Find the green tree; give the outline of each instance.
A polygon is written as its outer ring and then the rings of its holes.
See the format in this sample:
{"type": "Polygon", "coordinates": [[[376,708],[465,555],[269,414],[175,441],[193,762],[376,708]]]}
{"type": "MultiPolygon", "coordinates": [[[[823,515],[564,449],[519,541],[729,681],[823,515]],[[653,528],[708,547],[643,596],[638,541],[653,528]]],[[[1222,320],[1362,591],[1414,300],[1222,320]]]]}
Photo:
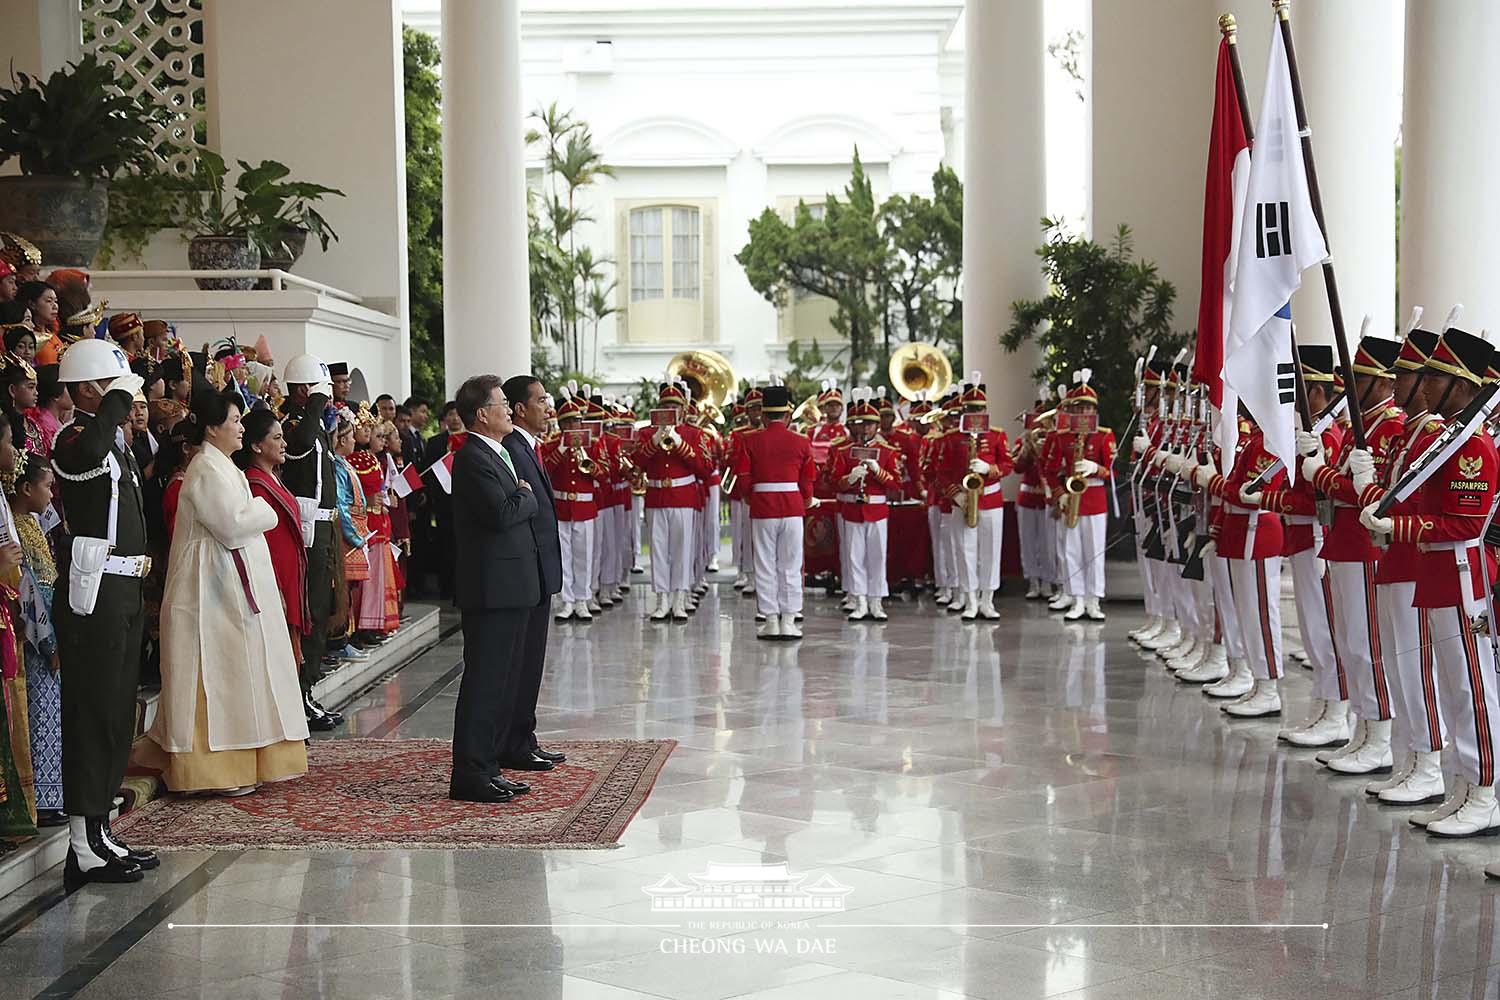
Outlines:
{"type": "Polygon", "coordinates": [[[441,87],[435,68],[441,59],[438,44],[429,34],[403,27],[403,67],[406,145],[406,182],[411,376],[413,394],[441,402],[445,392],[444,369],[442,225],[441,87]]]}
{"type": "Polygon", "coordinates": [[[1119,430],[1128,417],[1135,359],[1152,342],[1158,346],[1158,355],[1169,357],[1188,341],[1189,333],[1174,334],[1171,327],[1175,287],[1158,273],[1155,263],[1134,257],[1130,229],[1121,224],[1109,246],[1069,233],[1060,220],[1042,219],[1046,242],[1038,249],[1049,290],[1043,299],[1012,303],[1013,324],[1000,340],[1009,352],[1034,339],[1041,348],[1042,360],[1033,377],[1050,385],[1071,384],[1074,370],[1089,368],[1094,372],[1091,382],[1100,396],[1101,423],[1119,430]]]}
{"type": "Polygon", "coordinates": [[[962,307],[959,281],[962,270],[963,214],[963,187],[954,171],[944,164],[932,175],[934,197],[892,195],[881,206],[881,231],[891,246],[882,287],[888,302],[884,354],[892,352],[894,335],[907,342],[928,342],[947,348],[952,355],[962,350],[962,307]]]}

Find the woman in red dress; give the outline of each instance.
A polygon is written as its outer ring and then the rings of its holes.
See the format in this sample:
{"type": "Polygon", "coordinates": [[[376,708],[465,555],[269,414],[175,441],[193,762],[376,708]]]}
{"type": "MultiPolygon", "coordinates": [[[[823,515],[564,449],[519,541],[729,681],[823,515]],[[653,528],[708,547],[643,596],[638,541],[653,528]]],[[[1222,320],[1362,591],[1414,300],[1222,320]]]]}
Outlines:
{"type": "Polygon", "coordinates": [[[241,449],[234,454],[235,463],[245,471],[252,495],[265,500],[278,517],[277,525],[265,533],[289,631],[296,662],[301,662],[300,642],[311,626],[305,594],[306,556],[296,499],[281,481],[276,471],[285,459],[285,444],[281,426],[272,410],[260,409],[247,414],[243,420],[244,434],[241,449]]]}
{"type": "Polygon", "coordinates": [[[377,435],[379,420],[363,402],[355,422],[355,450],[347,459],[364,494],[369,542],[367,546],[370,577],[361,587],[356,613],[357,644],[366,645],[380,642],[399,627],[399,610],[395,599],[394,576],[395,570],[391,552],[390,520],[385,503],[385,468],[379,452],[384,449],[384,437],[377,435]]]}

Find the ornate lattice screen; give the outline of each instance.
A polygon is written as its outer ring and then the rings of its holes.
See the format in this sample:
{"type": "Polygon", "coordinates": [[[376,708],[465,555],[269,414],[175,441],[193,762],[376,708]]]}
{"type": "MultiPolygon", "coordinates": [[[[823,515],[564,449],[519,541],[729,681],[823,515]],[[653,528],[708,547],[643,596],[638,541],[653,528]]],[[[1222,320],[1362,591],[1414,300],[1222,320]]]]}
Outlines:
{"type": "Polygon", "coordinates": [[[202,0],[79,0],[83,50],[113,64],[130,83],[127,92],[144,103],[151,103],[171,111],[171,117],[158,128],[153,147],[165,170],[179,174],[191,173],[197,151],[207,142],[202,0]]]}

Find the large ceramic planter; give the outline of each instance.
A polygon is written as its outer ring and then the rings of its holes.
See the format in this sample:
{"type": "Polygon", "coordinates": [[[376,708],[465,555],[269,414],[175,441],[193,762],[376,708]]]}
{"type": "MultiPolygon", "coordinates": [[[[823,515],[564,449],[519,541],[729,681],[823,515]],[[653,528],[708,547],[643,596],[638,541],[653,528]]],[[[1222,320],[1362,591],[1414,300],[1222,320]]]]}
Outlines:
{"type": "MultiPolygon", "coordinates": [[[[243,237],[225,236],[195,236],[189,241],[188,250],[189,267],[194,270],[255,270],[261,268],[261,255],[258,247],[243,237]]],[[[234,277],[230,278],[195,278],[198,288],[205,290],[249,290],[255,287],[257,278],[252,277],[234,277]]]]}
{"type": "MultiPolygon", "coordinates": [[[[308,230],[298,227],[287,227],[278,232],[279,245],[271,252],[262,255],[260,266],[264,269],[277,269],[289,271],[304,253],[308,236],[308,230]]],[[[257,289],[268,290],[272,288],[271,278],[262,278],[256,285],[257,289]]]]}
{"type": "Polygon", "coordinates": [[[39,176],[0,176],[0,230],[14,232],[38,246],[47,266],[90,267],[99,248],[108,219],[108,181],[91,182],[75,178],[39,176]]]}

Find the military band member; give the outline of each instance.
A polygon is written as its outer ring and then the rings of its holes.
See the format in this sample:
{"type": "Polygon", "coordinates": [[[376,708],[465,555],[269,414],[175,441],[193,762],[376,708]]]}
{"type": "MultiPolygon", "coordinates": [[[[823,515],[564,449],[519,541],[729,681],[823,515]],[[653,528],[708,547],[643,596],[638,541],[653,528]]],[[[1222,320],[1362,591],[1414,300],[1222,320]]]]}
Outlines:
{"type": "MultiPolygon", "coordinates": [[[[1368,529],[1389,536],[1393,542],[1416,543],[1421,559],[1413,601],[1427,616],[1445,721],[1453,742],[1458,772],[1447,799],[1433,811],[1413,817],[1412,822],[1426,827],[1429,835],[1452,838],[1491,834],[1500,829],[1500,812],[1494,789],[1496,741],[1493,721],[1499,712],[1493,651],[1487,634],[1477,634],[1474,623],[1487,607],[1486,594],[1496,580],[1495,561],[1482,536],[1500,485],[1500,458],[1489,432],[1480,425],[1419,489],[1411,512],[1377,516],[1373,502],[1362,510],[1361,521],[1368,529]]],[[[1459,329],[1446,330],[1424,364],[1424,394],[1435,411],[1450,422],[1478,393],[1494,352],[1488,343],[1459,329]]]]}
{"type": "Polygon", "coordinates": [[[888,620],[882,601],[887,596],[888,490],[898,482],[899,451],[877,433],[879,414],[866,390],[856,389],[846,418],[851,440],[837,451],[832,471],[839,485],[840,516],[843,522],[843,537],[849,547],[844,588],[854,599],[848,617],[849,621],[888,620]]]}
{"type": "MultiPolygon", "coordinates": [[[[749,521],[748,484],[731,476],[730,510],[734,558],[737,571],[735,587],[747,596],[754,594],[754,566],[752,545],[753,535],[749,521]]],[[[744,434],[762,427],[762,388],[753,386],[747,393],[743,405],[743,423],[731,431],[725,451],[725,469],[732,473],[743,445],[744,434]]]]}
{"type": "Polygon", "coordinates": [[[966,604],[951,524],[951,515],[954,509],[951,485],[944,480],[943,461],[948,434],[956,433],[962,411],[959,390],[955,387],[935,403],[927,418],[934,426],[927,436],[922,479],[926,486],[932,540],[937,602],[949,612],[957,613],[963,611],[966,604]]]}
{"type": "Polygon", "coordinates": [[[617,442],[603,431],[611,415],[603,395],[596,391],[586,394],[587,400],[586,421],[596,429],[590,446],[596,462],[595,481],[595,500],[596,508],[594,553],[591,577],[592,596],[586,606],[592,613],[613,606],[615,590],[624,577],[616,572],[614,554],[617,550],[615,507],[617,503],[615,487],[618,459],[617,442]]]}
{"type": "Polygon", "coordinates": [[[605,478],[604,459],[597,446],[574,440],[587,437],[582,425],[588,410],[588,401],[564,387],[561,392],[563,397],[556,410],[560,433],[542,443],[537,454],[553,485],[562,565],[562,588],[555,620],[589,622],[593,616],[588,604],[592,596],[591,576],[595,549],[599,540],[597,529],[599,480],[605,478]]]}
{"type": "Polygon", "coordinates": [[[961,616],[963,621],[994,620],[1000,617],[993,604],[994,593],[999,587],[1004,508],[1002,478],[1011,472],[1011,462],[1004,432],[991,428],[967,429],[962,422],[966,416],[987,419],[987,394],[979,372],[972,372],[959,396],[956,409],[961,423],[943,436],[937,460],[936,478],[950,498],[952,508],[945,517],[950,550],[953,554],[962,605],[961,616]],[[969,503],[977,507],[976,525],[968,526],[969,503]],[[965,490],[965,480],[979,483],[976,491],[965,490]]]}
{"type": "Polygon", "coordinates": [[[1051,599],[1056,581],[1056,547],[1051,543],[1054,535],[1049,516],[1041,473],[1040,452],[1046,437],[1052,430],[1053,416],[1048,404],[1052,395],[1051,387],[1041,383],[1037,388],[1037,399],[1031,410],[1025,415],[1025,428],[1012,447],[1012,463],[1021,478],[1015,503],[1023,573],[1028,583],[1026,600],[1051,599]]]}
{"type": "Polygon", "coordinates": [[[701,484],[708,474],[708,456],[703,447],[701,431],[683,421],[688,398],[685,386],[676,380],[659,386],[658,408],[673,410],[671,425],[642,427],[638,436],[637,464],[646,472],[646,505],[651,543],[651,583],[658,603],[649,616],[656,621],[687,621],[689,592],[693,584],[701,546],[696,520],[702,504],[701,484]]]}
{"type": "Polygon", "coordinates": [[[754,542],[757,605],[766,618],[756,634],[765,639],[798,639],[803,635],[795,619],[802,609],[803,547],[805,513],[814,500],[815,471],[810,440],[785,425],[791,412],[790,393],[785,386],[773,385],[763,389],[764,428],[746,433],[734,470],[737,477],[750,485],[749,503],[754,542]]]}
{"type": "Polygon", "coordinates": [[[1052,436],[1056,439],[1049,451],[1049,462],[1043,468],[1044,484],[1053,507],[1051,515],[1063,525],[1062,588],[1072,602],[1063,619],[1104,621],[1101,603],[1104,596],[1104,562],[1109,486],[1115,447],[1113,431],[1097,425],[1098,395],[1089,383],[1093,372],[1085,368],[1074,374],[1075,384],[1060,405],[1071,417],[1092,420],[1093,429],[1069,430],[1059,427],[1052,436]],[[1076,505],[1076,523],[1068,524],[1068,510],[1076,505]],[[1069,481],[1082,489],[1070,494],[1069,481]]]}
{"type": "Polygon", "coordinates": [[[75,405],[74,419],[57,433],[51,457],[72,537],[70,567],[57,579],[53,613],[65,682],[62,686],[63,789],[70,834],[63,881],[69,890],[88,882],[140,882],[144,871],[160,864],[150,851],[133,851],[111,832],[109,815],[124,777],[133,737],[144,619],[143,584],[150,567],[139,469],[121,429],[144,380],[131,372],[121,349],[103,340],[82,340],[65,348],[58,378],[67,385],[75,405]]]}

